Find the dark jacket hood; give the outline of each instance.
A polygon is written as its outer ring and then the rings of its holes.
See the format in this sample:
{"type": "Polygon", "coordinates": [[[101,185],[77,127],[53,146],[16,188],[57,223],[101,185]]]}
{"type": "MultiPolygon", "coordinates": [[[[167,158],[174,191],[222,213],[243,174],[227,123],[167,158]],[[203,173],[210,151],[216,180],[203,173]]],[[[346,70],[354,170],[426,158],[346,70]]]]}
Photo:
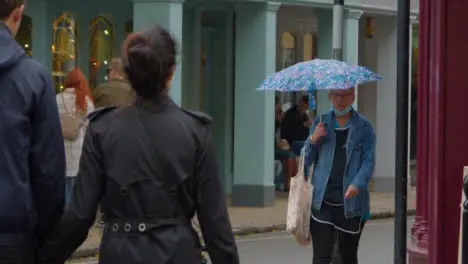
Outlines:
{"type": "Polygon", "coordinates": [[[19,45],[11,33],[9,29],[4,23],[0,22],[0,51],[1,49],[0,56],[0,73],[1,73],[9,69],[14,65],[24,56],[25,56],[25,52],[23,48],[19,45]]]}

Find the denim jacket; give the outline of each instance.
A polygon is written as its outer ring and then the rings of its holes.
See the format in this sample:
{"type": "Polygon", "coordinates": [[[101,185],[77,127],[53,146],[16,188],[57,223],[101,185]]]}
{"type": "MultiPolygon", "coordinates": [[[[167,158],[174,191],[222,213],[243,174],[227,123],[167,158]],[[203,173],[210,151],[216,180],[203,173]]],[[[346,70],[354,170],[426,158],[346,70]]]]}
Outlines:
{"type": "MultiPolygon", "coordinates": [[[[351,118],[349,122],[349,132],[346,147],[347,159],[343,186],[344,186],[343,194],[350,185],[355,185],[359,190],[359,194],[353,198],[345,199],[344,206],[346,218],[362,216],[370,212],[370,198],[368,188],[368,184],[370,179],[373,174],[375,165],[375,154],[376,140],[373,128],[369,121],[364,116],[353,110],[351,118]]],[[[332,167],[336,140],[336,135],[334,131],[334,112],[330,111],[322,116],[322,120],[325,126],[327,134],[321,141],[316,144],[311,144],[309,140],[306,141],[305,146],[306,155],[305,160],[306,169],[310,167],[314,161],[315,163],[312,181],[314,188],[312,207],[316,210],[320,210],[332,167]]],[[[320,116],[314,120],[311,130],[311,135],[320,121],[320,116]]]]}

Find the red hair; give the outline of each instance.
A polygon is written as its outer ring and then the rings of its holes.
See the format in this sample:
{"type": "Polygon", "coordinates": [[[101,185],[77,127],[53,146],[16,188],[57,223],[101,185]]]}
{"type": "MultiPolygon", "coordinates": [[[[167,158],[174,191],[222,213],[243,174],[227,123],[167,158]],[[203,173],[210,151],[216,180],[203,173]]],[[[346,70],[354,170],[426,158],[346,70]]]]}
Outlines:
{"type": "Polygon", "coordinates": [[[65,88],[75,88],[76,107],[78,111],[79,110],[86,112],[87,108],[86,97],[93,101],[89,86],[85,76],[78,68],[75,68],[68,73],[64,83],[65,88]]]}

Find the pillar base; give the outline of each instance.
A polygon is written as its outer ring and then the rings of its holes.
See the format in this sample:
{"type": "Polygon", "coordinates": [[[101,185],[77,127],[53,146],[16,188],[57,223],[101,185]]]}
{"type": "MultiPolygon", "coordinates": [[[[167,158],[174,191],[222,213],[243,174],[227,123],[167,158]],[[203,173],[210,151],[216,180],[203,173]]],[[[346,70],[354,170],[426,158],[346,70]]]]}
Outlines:
{"type": "Polygon", "coordinates": [[[275,190],[275,186],[250,185],[234,185],[232,191],[232,196],[231,205],[241,207],[264,207],[273,206],[275,203],[276,194],[275,190]]]}
{"type": "Polygon", "coordinates": [[[412,228],[412,235],[407,248],[409,264],[425,264],[429,263],[428,258],[428,234],[427,221],[422,220],[417,217],[414,224],[412,228]]]}

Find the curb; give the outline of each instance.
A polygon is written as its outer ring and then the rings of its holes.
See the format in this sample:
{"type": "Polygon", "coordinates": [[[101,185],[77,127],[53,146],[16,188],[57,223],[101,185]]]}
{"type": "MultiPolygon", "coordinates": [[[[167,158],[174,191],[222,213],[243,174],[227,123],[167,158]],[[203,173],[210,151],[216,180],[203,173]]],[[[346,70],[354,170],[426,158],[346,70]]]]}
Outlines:
{"type": "MultiPolygon", "coordinates": [[[[273,225],[261,227],[253,227],[237,228],[232,231],[236,237],[257,234],[286,231],[286,224],[279,224],[277,225],[273,225]]],[[[72,255],[71,259],[90,258],[98,255],[99,250],[99,246],[93,246],[85,248],[79,249],[72,255]]],[[[378,213],[371,215],[371,220],[385,219],[394,217],[395,213],[391,211],[386,211],[378,213]]],[[[413,216],[417,213],[415,209],[411,209],[407,211],[407,216],[413,216]]]]}

